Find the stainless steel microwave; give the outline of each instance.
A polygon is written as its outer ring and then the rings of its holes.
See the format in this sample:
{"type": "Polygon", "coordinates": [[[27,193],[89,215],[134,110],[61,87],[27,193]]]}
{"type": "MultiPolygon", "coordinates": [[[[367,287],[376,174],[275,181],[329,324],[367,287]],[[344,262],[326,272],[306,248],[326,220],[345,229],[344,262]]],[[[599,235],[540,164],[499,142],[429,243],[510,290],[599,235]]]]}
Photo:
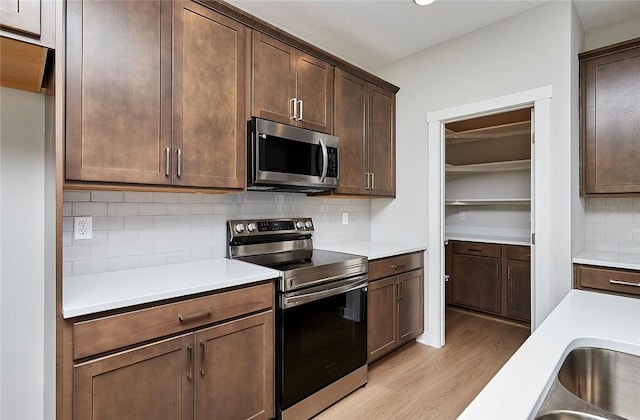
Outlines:
{"type": "Polygon", "coordinates": [[[310,192],[322,192],[339,186],[339,139],[334,136],[254,117],[248,123],[247,172],[247,189],[257,191],[310,192]]]}

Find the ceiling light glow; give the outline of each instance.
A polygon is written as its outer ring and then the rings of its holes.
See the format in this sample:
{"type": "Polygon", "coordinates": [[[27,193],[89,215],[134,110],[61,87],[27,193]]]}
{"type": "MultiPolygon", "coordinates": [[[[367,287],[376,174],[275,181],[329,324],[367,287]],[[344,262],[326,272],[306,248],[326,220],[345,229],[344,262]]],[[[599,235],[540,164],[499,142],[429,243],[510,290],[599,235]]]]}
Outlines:
{"type": "Polygon", "coordinates": [[[432,4],[436,0],[413,0],[416,5],[423,6],[432,4]]]}

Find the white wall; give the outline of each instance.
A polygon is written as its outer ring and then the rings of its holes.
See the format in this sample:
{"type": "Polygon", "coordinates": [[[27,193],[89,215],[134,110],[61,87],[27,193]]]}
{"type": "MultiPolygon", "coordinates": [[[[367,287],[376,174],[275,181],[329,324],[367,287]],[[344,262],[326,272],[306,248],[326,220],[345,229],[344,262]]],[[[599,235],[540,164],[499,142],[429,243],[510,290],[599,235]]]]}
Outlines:
{"type": "Polygon", "coordinates": [[[620,42],[630,39],[640,37],[640,19],[632,19],[620,24],[585,34],[584,39],[584,45],[582,51],[588,51],[620,42]]]}
{"type": "MultiPolygon", "coordinates": [[[[571,173],[572,121],[571,99],[574,94],[571,83],[571,66],[572,6],[570,2],[550,2],[517,16],[455,39],[384,67],[376,73],[400,87],[397,99],[397,166],[398,192],[396,201],[372,201],[372,239],[409,240],[426,244],[429,233],[427,223],[428,217],[427,174],[424,168],[427,161],[427,141],[440,141],[428,138],[426,119],[427,113],[545,86],[552,85],[553,95],[551,103],[551,145],[553,158],[550,164],[553,184],[549,191],[552,211],[552,287],[549,305],[554,308],[571,286],[571,173]],[[400,220],[407,228],[397,229],[400,220]]],[[[440,280],[427,278],[427,282],[440,280]]],[[[429,300],[438,298],[429,295],[429,300]]]]}
{"type": "Polygon", "coordinates": [[[45,359],[51,360],[51,354],[45,354],[45,256],[45,185],[44,96],[0,87],[0,250],[0,349],[0,418],[8,420],[27,419],[39,420],[45,418],[44,407],[45,392],[51,392],[44,380],[45,359]]]}

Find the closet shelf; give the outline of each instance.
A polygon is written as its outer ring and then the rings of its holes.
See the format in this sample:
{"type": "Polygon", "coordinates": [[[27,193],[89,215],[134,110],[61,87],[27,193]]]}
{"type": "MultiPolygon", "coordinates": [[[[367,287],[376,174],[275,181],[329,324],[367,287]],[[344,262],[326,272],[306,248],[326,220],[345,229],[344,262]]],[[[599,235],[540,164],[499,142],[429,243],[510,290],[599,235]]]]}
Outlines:
{"type": "Polygon", "coordinates": [[[521,160],[497,162],[463,165],[457,165],[445,164],[445,170],[446,174],[473,174],[478,173],[499,172],[512,171],[529,170],[531,167],[531,162],[530,158],[525,160],[521,160]]]}
{"type": "Polygon", "coordinates": [[[460,198],[458,199],[445,199],[445,205],[450,206],[488,206],[492,205],[509,206],[530,206],[531,201],[530,198],[510,198],[506,199],[486,198],[480,198],[470,199],[460,198]]]}

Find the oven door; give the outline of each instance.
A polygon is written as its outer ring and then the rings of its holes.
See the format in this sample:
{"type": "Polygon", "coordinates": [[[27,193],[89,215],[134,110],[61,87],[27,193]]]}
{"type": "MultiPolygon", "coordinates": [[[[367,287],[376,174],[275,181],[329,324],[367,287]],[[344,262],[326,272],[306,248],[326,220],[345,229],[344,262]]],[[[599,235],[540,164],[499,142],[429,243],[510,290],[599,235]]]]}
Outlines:
{"type": "Polygon", "coordinates": [[[333,188],[338,186],[338,138],[329,135],[260,119],[253,119],[251,129],[249,151],[253,159],[251,163],[251,172],[254,178],[249,180],[249,186],[262,185],[270,185],[296,187],[310,187],[333,188]]]}
{"type": "Polygon", "coordinates": [[[280,295],[277,366],[278,374],[278,400],[280,409],[284,410],[351,372],[365,365],[367,358],[367,275],[345,280],[339,280],[325,285],[280,295]]]}

